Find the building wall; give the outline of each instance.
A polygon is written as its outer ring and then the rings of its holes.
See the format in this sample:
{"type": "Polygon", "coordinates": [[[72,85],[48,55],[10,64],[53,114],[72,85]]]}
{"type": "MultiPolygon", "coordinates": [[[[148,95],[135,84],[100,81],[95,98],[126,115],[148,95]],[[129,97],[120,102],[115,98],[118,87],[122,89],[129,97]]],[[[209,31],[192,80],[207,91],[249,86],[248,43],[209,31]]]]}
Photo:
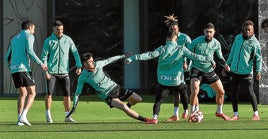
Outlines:
{"type": "MultiPolygon", "coordinates": [[[[35,35],[35,45],[34,49],[38,57],[40,57],[43,43],[44,40],[47,36],[47,0],[3,0],[3,15],[2,19],[3,27],[3,33],[2,31],[3,36],[2,45],[3,43],[2,49],[3,53],[1,54],[3,58],[1,59],[3,64],[3,81],[0,83],[3,83],[3,96],[16,95],[18,94],[14,86],[11,74],[8,68],[4,58],[10,42],[11,38],[21,30],[21,24],[23,20],[27,19],[31,19],[36,24],[35,35]]],[[[32,71],[34,75],[36,84],[36,89],[38,94],[45,93],[45,88],[44,77],[40,67],[32,61],[32,71]]]]}
{"type": "Polygon", "coordinates": [[[262,50],[263,62],[262,74],[262,78],[259,84],[259,102],[262,104],[268,104],[268,92],[267,94],[268,86],[268,33],[264,33],[264,32],[261,28],[261,23],[264,19],[268,18],[268,1],[266,0],[258,0],[258,10],[259,14],[258,18],[259,22],[259,39],[261,46],[262,50]]]}

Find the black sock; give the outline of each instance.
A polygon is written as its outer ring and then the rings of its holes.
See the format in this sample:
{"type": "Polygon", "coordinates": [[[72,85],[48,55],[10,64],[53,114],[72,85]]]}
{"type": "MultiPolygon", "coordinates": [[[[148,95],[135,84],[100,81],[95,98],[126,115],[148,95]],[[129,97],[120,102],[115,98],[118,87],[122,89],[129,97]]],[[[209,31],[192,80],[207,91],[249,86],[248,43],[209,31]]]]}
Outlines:
{"type": "Polygon", "coordinates": [[[147,119],[142,116],[140,114],[138,117],[138,120],[145,122],[147,121],[144,119],[147,119]]]}
{"type": "Polygon", "coordinates": [[[130,108],[132,105],[128,102],[126,105],[130,108]]]}

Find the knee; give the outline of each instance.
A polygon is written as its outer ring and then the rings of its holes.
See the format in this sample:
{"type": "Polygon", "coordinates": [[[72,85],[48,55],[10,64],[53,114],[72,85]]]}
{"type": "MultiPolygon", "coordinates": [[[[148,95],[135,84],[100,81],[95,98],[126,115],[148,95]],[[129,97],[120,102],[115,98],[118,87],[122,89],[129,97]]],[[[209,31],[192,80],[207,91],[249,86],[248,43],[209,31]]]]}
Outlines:
{"type": "Polygon", "coordinates": [[[198,89],[200,84],[200,81],[197,79],[192,79],[191,82],[191,87],[195,89],[198,89]]]}
{"type": "Polygon", "coordinates": [[[142,101],[142,97],[135,93],[134,93],[130,96],[129,100],[135,101],[137,104],[137,102],[141,102],[142,101]]]}
{"type": "Polygon", "coordinates": [[[47,99],[51,99],[52,97],[52,95],[46,95],[45,98],[47,99]]]}
{"type": "Polygon", "coordinates": [[[138,103],[142,101],[142,98],[140,96],[135,99],[136,103],[138,103]]]}
{"type": "Polygon", "coordinates": [[[27,97],[27,93],[20,93],[19,97],[20,96],[22,98],[26,98],[27,97]]]}
{"type": "Polygon", "coordinates": [[[35,97],[36,96],[36,92],[33,90],[32,90],[28,92],[29,94],[30,95],[35,97]]]}
{"type": "Polygon", "coordinates": [[[224,96],[225,92],[224,90],[219,90],[218,93],[219,94],[217,95],[224,96]]]}
{"type": "Polygon", "coordinates": [[[200,91],[194,91],[192,92],[191,93],[192,96],[197,96],[199,92],[200,91]]]}

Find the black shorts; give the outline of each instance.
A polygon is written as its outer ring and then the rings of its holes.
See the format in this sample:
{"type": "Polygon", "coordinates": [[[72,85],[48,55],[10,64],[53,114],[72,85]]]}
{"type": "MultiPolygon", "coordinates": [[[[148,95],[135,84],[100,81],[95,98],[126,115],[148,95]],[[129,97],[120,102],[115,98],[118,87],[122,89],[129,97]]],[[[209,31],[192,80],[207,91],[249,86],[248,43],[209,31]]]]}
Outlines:
{"type": "Polygon", "coordinates": [[[51,78],[48,80],[47,81],[46,88],[47,86],[47,95],[51,95],[53,94],[56,83],[57,80],[59,86],[63,92],[63,95],[66,96],[70,96],[70,79],[68,74],[51,74],[51,78]]]}
{"type": "Polygon", "coordinates": [[[119,86],[114,87],[110,94],[109,94],[105,100],[110,107],[111,109],[113,106],[111,104],[112,99],[117,98],[121,100],[122,101],[124,101],[130,97],[134,92],[124,88],[122,88],[118,85],[119,86]]]}
{"type": "Polygon", "coordinates": [[[201,83],[200,84],[206,83],[207,84],[211,84],[219,80],[220,79],[218,75],[213,71],[206,73],[203,72],[197,69],[193,68],[191,71],[191,79],[195,78],[199,79],[201,83]]]}
{"type": "Polygon", "coordinates": [[[34,86],[35,84],[34,78],[33,77],[32,72],[15,72],[17,73],[13,73],[12,76],[15,87],[15,88],[24,87],[34,86]]]}
{"type": "Polygon", "coordinates": [[[176,93],[181,94],[185,91],[183,90],[187,90],[187,85],[185,84],[181,84],[177,86],[168,86],[160,84],[159,85],[158,90],[156,95],[158,95],[166,97],[170,94],[168,93],[174,93],[172,94],[176,93]]]}

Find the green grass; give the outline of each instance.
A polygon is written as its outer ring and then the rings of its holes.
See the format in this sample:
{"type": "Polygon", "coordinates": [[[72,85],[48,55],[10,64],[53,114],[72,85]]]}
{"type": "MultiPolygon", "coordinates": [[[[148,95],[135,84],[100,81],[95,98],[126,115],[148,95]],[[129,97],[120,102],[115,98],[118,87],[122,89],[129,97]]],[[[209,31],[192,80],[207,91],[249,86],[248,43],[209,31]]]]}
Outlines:
{"type": "MultiPolygon", "coordinates": [[[[239,104],[239,108],[240,120],[231,122],[225,121],[214,116],[216,105],[213,103],[201,103],[200,106],[201,110],[204,114],[204,121],[201,123],[189,123],[185,120],[181,120],[178,122],[169,123],[164,120],[171,116],[173,112],[172,97],[168,97],[162,105],[159,117],[159,123],[156,125],[147,125],[139,121],[130,118],[121,111],[115,108],[110,109],[108,106],[94,95],[90,96],[82,96],[76,112],[72,116],[78,123],[63,123],[65,114],[61,99],[63,97],[55,97],[52,108],[53,124],[46,124],[45,117],[44,102],[42,97],[37,97],[34,104],[28,114],[28,118],[32,125],[31,127],[27,126],[20,127],[16,126],[17,117],[16,98],[0,98],[0,137],[4,139],[75,139],[99,139],[103,138],[112,139],[155,139],[159,138],[164,139],[193,139],[197,138],[208,139],[223,139],[262,138],[268,138],[268,105],[259,105],[259,112],[261,117],[261,121],[251,121],[252,113],[251,105],[248,103],[239,104]]],[[[132,108],[142,115],[148,117],[152,118],[152,110],[154,95],[150,96],[142,96],[144,101],[132,107],[132,108]]],[[[229,102],[224,105],[224,112],[231,117],[232,114],[232,108],[229,102]]]]}

